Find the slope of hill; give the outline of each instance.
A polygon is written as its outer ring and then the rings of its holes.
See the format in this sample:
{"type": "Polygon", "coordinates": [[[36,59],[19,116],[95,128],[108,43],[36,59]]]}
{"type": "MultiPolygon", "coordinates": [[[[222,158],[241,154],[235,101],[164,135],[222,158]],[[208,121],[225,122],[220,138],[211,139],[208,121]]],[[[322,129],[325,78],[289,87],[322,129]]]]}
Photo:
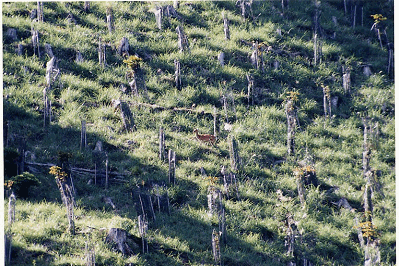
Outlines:
{"type": "Polygon", "coordinates": [[[395,136],[393,63],[393,1],[239,1],[120,2],[22,2],[2,3],[3,56],[3,117],[5,174],[5,213],[6,251],[11,242],[10,265],[95,265],[125,265],[363,265],[368,260],[386,265],[395,265],[395,136]],[[211,146],[196,139],[195,128],[201,134],[217,134],[217,143],[211,146]],[[12,190],[16,194],[15,213],[8,211],[14,204],[8,198],[12,190]],[[57,164],[67,179],[49,169],[57,164]],[[113,242],[112,231],[123,240],[113,242]],[[175,161],[167,160],[174,153],[175,161]],[[162,139],[165,145],[160,153],[162,139]]]}

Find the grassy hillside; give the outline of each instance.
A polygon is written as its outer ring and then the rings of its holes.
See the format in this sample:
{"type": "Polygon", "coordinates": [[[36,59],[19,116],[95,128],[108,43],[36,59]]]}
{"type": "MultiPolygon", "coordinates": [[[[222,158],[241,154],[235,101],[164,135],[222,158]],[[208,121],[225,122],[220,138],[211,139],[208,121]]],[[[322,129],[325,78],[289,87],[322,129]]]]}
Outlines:
{"type": "Polygon", "coordinates": [[[11,265],[85,265],[90,252],[94,252],[96,265],[213,265],[212,232],[219,231],[221,221],[208,210],[209,192],[218,188],[223,192],[226,232],[226,243],[220,245],[220,265],[286,265],[291,262],[297,265],[364,265],[365,256],[356,222],[367,222],[368,213],[372,215],[371,235],[363,234],[364,243],[378,243],[381,265],[396,265],[395,214],[395,132],[393,71],[388,66],[389,48],[393,40],[393,1],[349,1],[345,10],[343,1],[312,1],[304,0],[282,5],[282,1],[244,1],[247,11],[244,19],[237,1],[182,1],[169,18],[165,7],[173,2],[92,2],[86,10],[83,2],[43,2],[43,22],[35,21],[36,2],[2,2],[3,58],[3,110],[5,195],[16,192],[15,221],[9,225],[8,200],[5,196],[5,231],[12,236],[11,265]],[[73,182],[75,235],[69,231],[67,212],[54,176],[49,173],[51,165],[59,165],[73,182]],[[148,219],[148,252],[143,252],[138,220],[141,209],[137,202],[138,190],[152,196],[156,219],[148,219]],[[371,212],[365,211],[364,196],[369,186],[364,174],[364,120],[371,126],[366,145],[369,150],[369,167],[372,174],[371,212]],[[159,159],[159,133],[161,126],[165,134],[165,148],[176,152],[175,184],[169,184],[169,159],[159,159]],[[287,142],[287,103],[291,101],[296,114],[295,148],[289,156],[287,142]],[[116,245],[106,241],[109,228],[118,228],[127,233],[127,254],[122,254],[116,245]],[[128,54],[141,58],[138,69],[129,68],[126,54],[117,53],[123,36],[129,41],[128,54]],[[45,76],[51,53],[45,51],[45,44],[50,44],[56,63],[50,90],[45,76]],[[214,122],[217,126],[217,145],[208,145],[196,139],[193,130],[198,129],[201,134],[214,134],[214,122]],[[331,118],[325,118],[323,87],[337,103],[331,107],[331,118]],[[314,184],[304,186],[304,199],[298,187],[304,170],[316,180],[314,184]],[[158,209],[156,194],[167,194],[170,206],[169,213],[158,209]],[[189,49],[179,51],[177,26],[186,32],[189,49]],[[51,122],[44,123],[44,90],[51,104],[51,122]],[[181,64],[181,89],[175,86],[175,59],[181,64]],[[87,147],[81,147],[81,120],[86,121],[87,147]],[[223,176],[234,173],[237,179],[226,192],[223,176]],[[157,27],[155,13],[159,7],[164,7],[162,30],[157,27]],[[381,31],[381,41],[372,26],[374,13],[387,17],[374,25],[381,31]],[[259,68],[252,64],[253,44],[258,44],[259,68]],[[38,30],[40,58],[32,40],[32,30],[38,30]],[[230,39],[224,38],[223,15],[229,20],[230,39]],[[344,88],[343,70],[350,72],[350,88],[344,88]],[[99,48],[105,46],[105,65],[99,63],[99,48]],[[319,50],[315,58],[314,31],[318,34],[319,50]],[[138,94],[131,90],[133,75],[137,78],[138,94]],[[232,142],[238,155],[235,169],[232,159],[232,142]],[[248,76],[253,78],[252,94],[248,98],[248,76]],[[107,14],[113,17],[113,31],[108,30],[107,14]],[[127,110],[132,114],[131,120],[121,114],[127,110]],[[345,198],[351,207],[339,205],[345,198]],[[224,52],[224,65],[217,59],[224,52]],[[127,130],[126,121],[136,125],[127,130]],[[18,56],[17,46],[24,48],[18,56]],[[117,99],[123,103],[115,108],[117,99]],[[372,73],[364,74],[368,66],[372,73]],[[79,52],[84,60],[76,59],[79,52]]]}

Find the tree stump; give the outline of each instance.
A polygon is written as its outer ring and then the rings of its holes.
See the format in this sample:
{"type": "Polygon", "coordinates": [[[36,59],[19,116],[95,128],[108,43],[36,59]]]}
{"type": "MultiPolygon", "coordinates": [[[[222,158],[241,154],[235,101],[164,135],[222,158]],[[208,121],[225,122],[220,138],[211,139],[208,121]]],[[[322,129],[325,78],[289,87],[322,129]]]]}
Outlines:
{"type": "Polygon", "coordinates": [[[18,40],[17,36],[17,32],[16,29],[12,28],[8,28],[5,35],[13,42],[18,40]]]}
{"type": "Polygon", "coordinates": [[[128,57],[129,55],[129,51],[130,47],[129,46],[129,42],[127,38],[125,37],[124,36],[121,40],[117,51],[119,55],[128,57]]]}
{"type": "Polygon", "coordinates": [[[351,91],[351,83],[350,72],[349,68],[347,68],[343,67],[343,88],[345,92],[345,93],[349,93],[350,95],[351,91]]]}
{"type": "Polygon", "coordinates": [[[230,34],[229,25],[229,21],[227,17],[224,12],[222,14],[223,18],[224,30],[225,36],[225,40],[230,40],[230,34]]]}
{"type": "Polygon", "coordinates": [[[177,26],[176,29],[177,34],[178,32],[178,47],[181,53],[182,52],[186,50],[189,50],[189,44],[187,36],[184,31],[182,27],[181,26],[177,26]]]}
{"type": "Polygon", "coordinates": [[[39,57],[37,58],[40,58],[40,49],[39,38],[39,34],[38,30],[33,30],[32,28],[31,32],[32,36],[31,38],[32,40],[32,44],[34,51],[34,55],[39,57]]]}
{"type": "Polygon", "coordinates": [[[119,250],[124,256],[128,256],[132,254],[133,253],[129,246],[128,246],[126,242],[127,238],[127,234],[125,230],[118,228],[110,228],[107,236],[105,241],[112,244],[116,245],[117,250],[119,250]]]}
{"type": "Polygon", "coordinates": [[[83,58],[82,53],[78,50],[76,54],[76,58],[75,61],[77,63],[82,63],[83,62],[83,58]]]}
{"type": "Polygon", "coordinates": [[[222,52],[221,51],[218,55],[218,60],[221,66],[224,66],[224,62],[225,54],[222,52]]]}

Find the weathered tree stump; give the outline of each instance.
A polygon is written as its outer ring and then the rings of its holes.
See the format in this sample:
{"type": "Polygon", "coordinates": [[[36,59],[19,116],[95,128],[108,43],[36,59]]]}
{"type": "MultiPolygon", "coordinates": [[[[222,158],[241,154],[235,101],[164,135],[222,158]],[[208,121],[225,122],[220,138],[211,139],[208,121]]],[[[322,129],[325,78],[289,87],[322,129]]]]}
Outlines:
{"type": "Polygon", "coordinates": [[[32,37],[31,36],[32,41],[32,45],[34,50],[34,55],[39,57],[40,59],[40,47],[39,38],[39,34],[38,30],[34,30],[33,27],[31,31],[32,37]]]}
{"type": "Polygon", "coordinates": [[[111,7],[108,7],[106,11],[107,25],[109,33],[112,33],[114,29],[114,24],[113,11],[111,7]]]}
{"type": "Polygon", "coordinates": [[[351,92],[351,85],[350,70],[349,68],[345,68],[343,65],[343,88],[345,92],[350,94],[351,92]]]}
{"type": "Polygon", "coordinates": [[[162,7],[156,7],[156,11],[155,9],[154,14],[156,19],[156,23],[159,30],[162,30],[162,25],[163,11],[162,7]]]}
{"type": "Polygon", "coordinates": [[[224,52],[220,52],[218,55],[218,60],[220,65],[223,66],[224,66],[224,60],[225,56],[224,52]]]}
{"type": "Polygon", "coordinates": [[[119,109],[121,114],[121,118],[123,125],[124,130],[127,132],[137,131],[136,130],[136,126],[134,122],[133,115],[128,104],[124,101],[120,100],[112,100],[112,102],[114,110],[115,110],[119,109]]]}
{"type": "Polygon", "coordinates": [[[125,230],[118,228],[110,228],[110,229],[107,236],[105,241],[108,243],[116,244],[116,248],[125,256],[130,256],[133,252],[127,244],[126,242],[127,238],[127,234],[125,230]]]}
{"type": "Polygon", "coordinates": [[[83,57],[82,53],[78,50],[76,54],[76,58],[75,61],[77,63],[82,63],[83,61],[83,57]]]}
{"type": "Polygon", "coordinates": [[[24,48],[23,44],[19,43],[17,46],[16,52],[18,56],[22,56],[23,54],[24,48]]]}
{"type": "Polygon", "coordinates": [[[181,26],[177,26],[176,29],[177,34],[178,32],[178,47],[181,53],[182,51],[188,50],[189,52],[189,44],[187,36],[184,31],[182,27],[181,26]]]}
{"type": "Polygon", "coordinates": [[[12,28],[8,28],[5,35],[13,42],[14,42],[18,40],[17,35],[17,33],[16,29],[12,28]]]}
{"type": "Polygon", "coordinates": [[[124,36],[121,40],[117,51],[119,55],[128,57],[129,55],[129,51],[130,47],[129,46],[129,42],[127,38],[125,37],[124,36]]]}
{"type": "Polygon", "coordinates": [[[45,44],[44,45],[45,51],[48,56],[50,57],[48,58],[53,58],[54,56],[51,45],[47,43],[45,44]]]}
{"type": "Polygon", "coordinates": [[[237,172],[240,168],[240,158],[238,152],[238,146],[236,141],[233,135],[232,134],[229,138],[229,150],[231,166],[232,171],[237,172]]]}

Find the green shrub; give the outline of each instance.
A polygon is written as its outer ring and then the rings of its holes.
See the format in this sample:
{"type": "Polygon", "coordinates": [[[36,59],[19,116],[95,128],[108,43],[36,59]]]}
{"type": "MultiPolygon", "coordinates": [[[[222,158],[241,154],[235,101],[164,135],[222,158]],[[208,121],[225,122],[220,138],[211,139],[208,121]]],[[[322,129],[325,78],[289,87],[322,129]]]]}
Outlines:
{"type": "Polygon", "coordinates": [[[10,178],[10,181],[12,181],[12,185],[11,187],[15,192],[18,197],[25,198],[23,199],[28,198],[29,194],[29,191],[32,186],[37,186],[41,183],[38,178],[33,175],[33,174],[27,172],[23,172],[25,173],[10,178]]]}

